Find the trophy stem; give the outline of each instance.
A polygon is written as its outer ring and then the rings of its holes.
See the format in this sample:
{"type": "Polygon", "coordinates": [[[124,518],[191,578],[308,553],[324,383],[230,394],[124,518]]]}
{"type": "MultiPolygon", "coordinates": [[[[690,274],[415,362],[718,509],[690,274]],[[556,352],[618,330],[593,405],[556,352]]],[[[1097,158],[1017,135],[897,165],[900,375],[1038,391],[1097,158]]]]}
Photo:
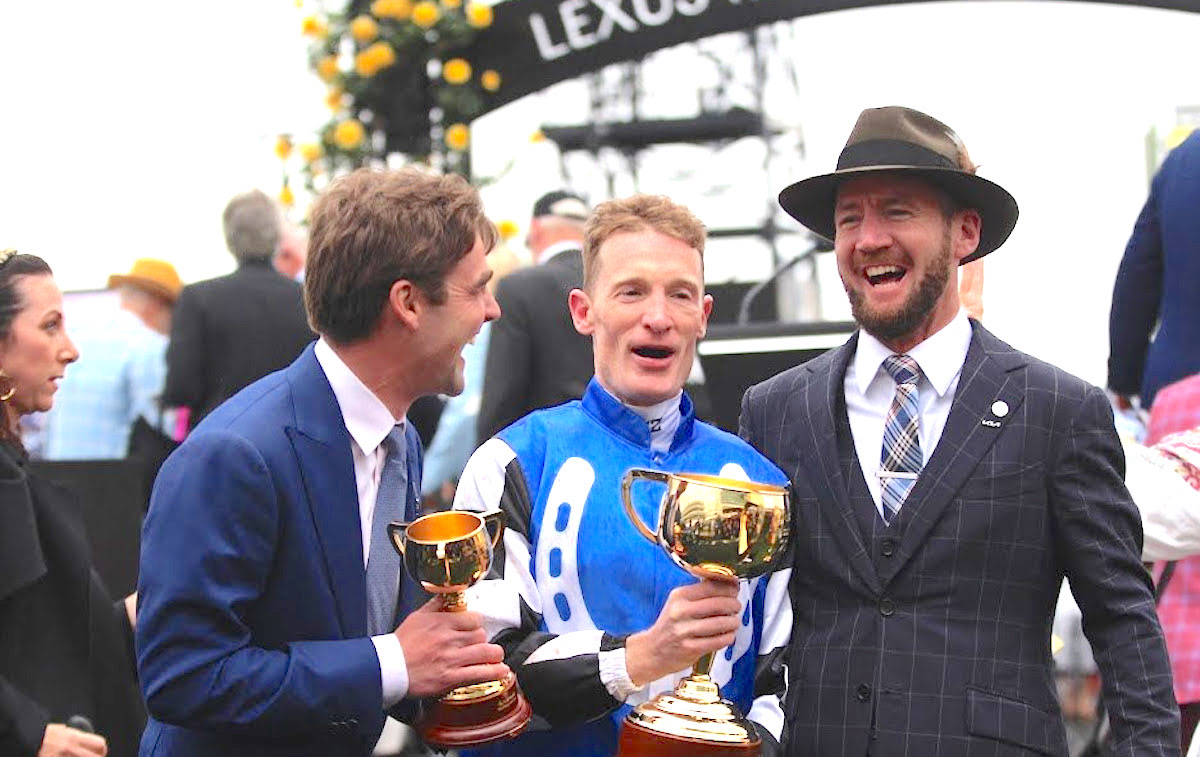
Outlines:
{"type": "Polygon", "coordinates": [[[710,652],[703,655],[699,658],[693,666],[692,673],[693,678],[701,676],[708,678],[714,661],[714,653],[710,652]]]}
{"type": "Polygon", "coordinates": [[[447,612],[459,612],[467,610],[467,604],[464,592],[449,592],[441,595],[442,603],[442,611],[447,612]]]}

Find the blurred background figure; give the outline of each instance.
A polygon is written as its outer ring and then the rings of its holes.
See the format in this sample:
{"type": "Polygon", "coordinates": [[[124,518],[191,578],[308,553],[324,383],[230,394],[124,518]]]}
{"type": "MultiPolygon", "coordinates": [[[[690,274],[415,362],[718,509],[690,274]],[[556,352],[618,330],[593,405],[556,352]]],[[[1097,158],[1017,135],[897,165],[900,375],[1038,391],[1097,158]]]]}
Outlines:
{"type": "Polygon", "coordinates": [[[167,376],[163,404],[189,408],[193,428],[216,406],[252,382],[291,363],[315,336],[308,327],[300,284],[278,273],[271,265],[280,245],[281,219],[274,201],[261,191],[255,190],[234,196],[222,213],[226,244],[239,265],[235,273],[186,286],[181,293],[175,312],[167,353],[167,376]]]}
{"type": "MultiPolygon", "coordinates": [[[[422,492],[427,507],[432,504],[448,507],[452,503],[456,484],[469,457],[478,445],[476,434],[476,423],[481,404],[485,366],[494,320],[484,324],[474,341],[465,347],[462,354],[465,362],[463,393],[448,399],[441,414],[432,442],[425,453],[422,492]]],[[[501,243],[487,255],[487,262],[494,275],[487,285],[494,293],[502,280],[521,265],[521,259],[508,247],[501,243]]]]}
{"type": "Polygon", "coordinates": [[[281,225],[281,236],[278,248],[272,260],[274,268],[285,277],[303,283],[304,273],[307,262],[308,239],[306,230],[284,220],[281,225]]]}
{"type": "Polygon", "coordinates": [[[1200,214],[1195,213],[1200,204],[1200,132],[1194,131],[1167,155],[1151,184],[1150,194],[1135,224],[1116,277],[1110,314],[1110,352],[1108,368],[1108,385],[1120,410],[1128,408],[1136,396],[1144,410],[1152,409],[1157,391],[1167,384],[1200,371],[1200,276],[1200,214]]]}
{"type": "Polygon", "coordinates": [[[579,195],[561,189],[544,195],[535,202],[526,242],[533,265],[508,276],[495,290],[502,316],[492,327],[483,383],[481,406],[476,426],[477,439],[485,440],[531,411],[582,397],[593,372],[592,341],[574,330],[566,301],[570,291],[583,285],[583,226],[589,214],[589,207],[579,195]]]}
{"type": "Polygon", "coordinates": [[[49,268],[41,258],[8,250],[0,253],[0,571],[0,754],[7,755],[134,755],[145,719],[132,662],[132,598],[112,603],[91,564],[77,497],[31,471],[19,434],[19,417],[52,408],[58,382],[79,354],[64,328],[62,295],[49,268]],[[96,733],[86,732],[77,718],[84,718],[96,733]]]}
{"type": "Polygon", "coordinates": [[[146,258],[135,261],[129,273],[110,275],[107,285],[119,293],[119,309],[107,320],[82,325],[74,332],[85,356],[61,382],[54,410],[47,415],[44,458],[54,460],[119,459],[127,456],[131,432],[138,419],[167,433],[159,401],[166,376],[165,355],[173,308],[183,286],[175,267],[166,261],[146,258]]]}

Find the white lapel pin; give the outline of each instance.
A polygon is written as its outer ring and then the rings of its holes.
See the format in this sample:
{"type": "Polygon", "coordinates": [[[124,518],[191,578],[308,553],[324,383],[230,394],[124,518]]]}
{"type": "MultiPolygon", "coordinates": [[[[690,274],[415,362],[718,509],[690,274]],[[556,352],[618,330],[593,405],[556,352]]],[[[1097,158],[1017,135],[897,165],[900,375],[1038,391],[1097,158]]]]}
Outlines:
{"type": "Polygon", "coordinates": [[[1006,402],[997,399],[991,406],[991,411],[993,415],[999,418],[1005,417],[1009,411],[1009,407],[1006,402]]]}

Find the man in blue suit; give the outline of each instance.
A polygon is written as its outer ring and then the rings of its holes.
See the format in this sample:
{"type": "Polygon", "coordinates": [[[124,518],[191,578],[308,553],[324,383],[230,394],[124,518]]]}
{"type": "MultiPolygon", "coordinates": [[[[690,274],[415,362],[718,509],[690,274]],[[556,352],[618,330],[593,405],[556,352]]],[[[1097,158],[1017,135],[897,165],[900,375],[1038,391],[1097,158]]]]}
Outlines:
{"type": "Polygon", "coordinates": [[[421,445],[404,415],[415,397],[432,393],[455,394],[463,389],[461,349],[500,310],[485,284],[491,276],[485,257],[497,238],[474,189],[460,178],[430,176],[413,170],[384,172],[362,170],[336,181],[313,207],[305,299],[310,322],[321,337],[290,366],[247,387],[210,414],[164,466],[157,481],[143,532],[137,636],[138,667],[150,717],[141,745],[142,756],[369,755],[388,713],[410,714],[415,700],[506,675],[501,647],[487,643],[478,614],[437,612],[403,571],[386,537],[386,521],[414,517],[420,488],[421,445]]]}
{"type": "Polygon", "coordinates": [[[1116,277],[1110,314],[1110,346],[1108,384],[1121,408],[1129,407],[1132,396],[1139,396],[1142,407],[1149,411],[1158,389],[1200,371],[1200,297],[1195,296],[1200,286],[1200,220],[1196,217],[1200,199],[1200,129],[1168,154],[1152,183],[1150,193],[1133,229],[1116,277]]]}

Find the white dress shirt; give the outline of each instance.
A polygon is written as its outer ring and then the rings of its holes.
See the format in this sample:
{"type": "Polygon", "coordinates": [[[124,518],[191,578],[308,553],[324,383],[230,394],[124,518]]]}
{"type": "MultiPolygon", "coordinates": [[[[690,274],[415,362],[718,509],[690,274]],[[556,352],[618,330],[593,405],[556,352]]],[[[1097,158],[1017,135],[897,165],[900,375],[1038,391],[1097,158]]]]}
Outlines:
{"type": "MultiPolygon", "coordinates": [[[[885,359],[895,353],[866,331],[860,330],[856,351],[847,368],[843,385],[849,422],[859,462],[872,498],[882,518],[880,467],[886,416],[896,392],[896,383],[882,366],[885,359]]],[[[918,363],[922,373],[918,381],[919,404],[918,435],[924,464],[928,461],[939,440],[948,417],[961,372],[971,341],[972,329],[965,310],[961,309],[951,322],[906,353],[918,363]]]]}
{"type": "MultiPolygon", "coordinates": [[[[405,419],[396,420],[378,397],[358,379],[322,337],[314,348],[315,355],[331,386],[352,440],[351,447],[358,498],[364,569],[369,556],[372,520],[380,478],[386,456],[384,442],[394,426],[403,426],[405,419]]],[[[384,708],[390,707],[401,700],[407,692],[408,682],[407,667],[402,647],[394,632],[372,637],[380,664],[384,708]]],[[[336,507],[338,503],[320,503],[321,506],[336,507]]]]}

